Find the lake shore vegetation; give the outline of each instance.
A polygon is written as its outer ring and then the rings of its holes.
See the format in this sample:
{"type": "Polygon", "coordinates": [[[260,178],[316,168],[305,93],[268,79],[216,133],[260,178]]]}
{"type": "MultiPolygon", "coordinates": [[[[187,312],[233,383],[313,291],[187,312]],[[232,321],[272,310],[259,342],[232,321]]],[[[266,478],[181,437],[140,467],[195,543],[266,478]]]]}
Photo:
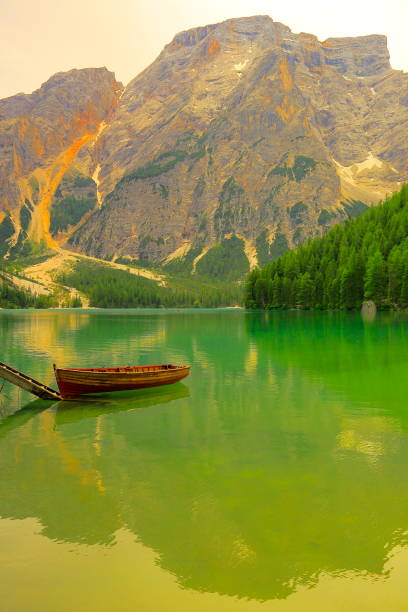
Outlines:
{"type": "Polygon", "coordinates": [[[294,308],[324,310],[334,309],[351,310],[360,309],[364,300],[372,300],[379,309],[406,309],[408,305],[408,186],[404,185],[400,191],[394,194],[381,204],[370,209],[357,218],[348,220],[345,224],[333,227],[325,236],[313,239],[273,261],[262,268],[255,268],[247,277],[245,296],[245,306],[250,309],[290,309],[294,308]]]}

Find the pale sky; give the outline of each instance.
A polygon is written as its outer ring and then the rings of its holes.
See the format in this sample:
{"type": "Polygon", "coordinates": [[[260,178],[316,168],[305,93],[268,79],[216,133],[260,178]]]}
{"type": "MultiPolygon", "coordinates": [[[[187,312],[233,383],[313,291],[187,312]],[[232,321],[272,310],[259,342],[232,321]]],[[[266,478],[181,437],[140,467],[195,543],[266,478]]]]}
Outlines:
{"type": "Polygon", "coordinates": [[[30,93],[56,72],[77,68],[105,66],[116,73],[116,77],[126,84],[155,59],[162,49],[179,31],[235,17],[266,14],[290,27],[295,32],[305,31],[317,35],[321,41],[329,37],[386,34],[393,68],[408,70],[408,0],[182,0],[0,0],[0,99],[20,92],[30,93]]]}

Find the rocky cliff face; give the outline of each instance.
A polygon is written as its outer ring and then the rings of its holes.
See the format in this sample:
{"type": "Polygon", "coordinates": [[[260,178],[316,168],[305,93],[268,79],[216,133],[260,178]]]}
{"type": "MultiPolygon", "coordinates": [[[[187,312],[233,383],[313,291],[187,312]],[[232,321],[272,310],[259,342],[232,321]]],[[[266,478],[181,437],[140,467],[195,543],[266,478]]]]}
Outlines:
{"type": "MultiPolygon", "coordinates": [[[[76,154],[95,138],[104,122],[109,121],[118,102],[122,87],[105,68],[97,69],[73,70],[69,72],[56,74],[31,95],[20,94],[0,101],[0,236],[2,240],[0,247],[4,251],[20,243],[28,237],[36,241],[44,239],[51,245],[55,243],[50,234],[50,207],[55,193],[66,172],[73,164],[81,164],[76,154]]],[[[84,170],[87,174],[93,163],[89,154],[83,161],[84,170]]]]}
{"type": "MultiPolygon", "coordinates": [[[[53,210],[62,210],[63,222],[59,218],[52,226],[55,240],[67,241],[69,248],[95,256],[155,262],[173,268],[199,272],[213,270],[217,260],[232,252],[241,274],[250,265],[261,264],[374,203],[408,180],[408,74],[391,69],[385,37],[378,35],[320,41],[310,34],[293,34],[289,28],[265,16],[232,20],[180,33],[167,45],[156,61],[127,86],[114,113],[119,85],[104,73],[106,95],[89,95],[89,113],[95,112],[105,126],[91,148],[81,140],[102,125],[93,119],[93,127],[75,132],[77,140],[61,136],[65,143],[80,143],[74,169],[53,199],[53,210]],[[65,214],[67,198],[94,202],[81,205],[81,214],[65,214]],[[81,187],[81,179],[94,181],[81,187]]],[[[25,154],[7,157],[15,175],[27,177],[35,171],[35,160],[42,157],[43,140],[51,150],[52,136],[47,139],[29,138],[31,165],[25,166],[25,154]]],[[[41,210],[41,194],[35,197],[27,179],[6,186],[8,206],[13,209],[23,196],[41,210]]],[[[25,96],[15,96],[11,105],[27,123],[32,114],[25,96]]],[[[65,90],[73,105],[78,93],[65,90]]],[[[7,99],[3,108],[11,108],[7,99]]]]}
{"type": "Polygon", "coordinates": [[[152,65],[128,85],[112,121],[100,138],[99,191],[103,206],[69,239],[72,248],[105,257],[127,256],[136,260],[160,261],[171,265],[181,260],[192,270],[205,266],[205,260],[214,257],[213,246],[240,242],[250,264],[262,263],[351,215],[395,190],[408,175],[406,130],[404,124],[408,118],[408,75],[391,69],[385,36],[327,40],[321,44],[312,34],[293,34],[288,27],[262,16],[235,20],[178,34],[152,65]]]}

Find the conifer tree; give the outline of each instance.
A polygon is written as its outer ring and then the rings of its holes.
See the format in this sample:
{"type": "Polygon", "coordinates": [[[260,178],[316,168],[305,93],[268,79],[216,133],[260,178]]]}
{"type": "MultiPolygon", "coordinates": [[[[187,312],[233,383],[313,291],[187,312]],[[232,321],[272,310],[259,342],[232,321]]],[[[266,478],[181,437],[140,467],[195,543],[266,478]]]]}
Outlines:
{"type": "Polygon", "coordinates": [[[386,266],[381,251],[377,249],[373,255],[367,259],[367,267],[364,284],[364,298],[373,300],[377,305],[381,305],[386,295],[387,281],[386,266]]]}
{"type": "Polygon", "coordinates": [[[408,308],[408,186],[403,186],[400,192],[396,193],[385,202],[367,211],[357,218],[331,229],[324,237],[311,240],[297,249],[288,252],[263,268],[252,271],[247,280],[246,291],[246,306],[250,308],[296,308],[351,309],[360,308],[364,299],[372,299],[379,307],[408,308]]]}

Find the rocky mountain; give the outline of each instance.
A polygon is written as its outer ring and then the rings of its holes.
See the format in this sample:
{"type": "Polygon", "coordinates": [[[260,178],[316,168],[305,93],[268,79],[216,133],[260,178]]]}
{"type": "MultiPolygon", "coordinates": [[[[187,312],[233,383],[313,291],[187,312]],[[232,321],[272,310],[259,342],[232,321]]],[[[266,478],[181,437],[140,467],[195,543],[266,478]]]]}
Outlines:
{"type": "Polygon", "coordinates": [[[82,166],[88,183],[88,191],[96,192],[96,185],[89,177],[93,164],[89,145],[94,142],[103,124],[111,119],[123,88],[115,79],[113,74],[103,68],[97,69],[73,70],[55,75],[31,95],[20,94],[0,101],[0,252],[15,248],[29,237],[34,241],[46,240],[51,247],[56,244],[50,234],[50,209],[55,194],[67,170],[77,175],[81,173],[73,168],[82,166]],[[78,154],[88,143],[88,155],[82,159],[78,154]]]}
{"type": "Polygon", "coordinates": [[[265,15],[228,21],[179,33],[154,62],[127,86],[119,100],[120,86],[106,70],[76,71],[54,77],[32,96],[16,96],[0,103],[1,131],[5,140],[0,155],[4,162],[1,178],[2,208],[13,212],[4,221],[16,237],[20,226],[32,237],[46,236],[50,244],[57,242],[79,252],[109,259],[159,264],[173,270],[210,274],[232,265],[238,276],[257,263],[261,264],[381,200],[408,179],[408,74],[391,69],[385,36],[375,35],[352,38],[332,38],[320,43],[312,34],[296,33],[265,15]]]}

